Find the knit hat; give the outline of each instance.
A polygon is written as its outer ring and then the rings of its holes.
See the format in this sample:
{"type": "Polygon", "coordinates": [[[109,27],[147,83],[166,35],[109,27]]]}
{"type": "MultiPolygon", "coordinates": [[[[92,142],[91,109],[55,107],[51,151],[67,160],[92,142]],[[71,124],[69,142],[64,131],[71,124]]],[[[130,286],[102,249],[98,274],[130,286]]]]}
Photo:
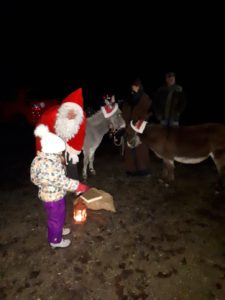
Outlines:
{"type": "Polygon", "coordinates": [[[165,77],[175,77],[175,75],[176,77],[175,72],[167,72],[165,75],[165,77]]]}
{"type": "Polygon", "coordinates": [[[142,82],[140,78],[136,78],[131,84],[131,86],[137,86],[143,88],[142,82]]]}
{"type": "Polygon", "coordinates": [[[41,151],[45,153],[59,153],[65,150],[65,143],[61,138],[54,134],[50,132],[49,131],[48,126],[42,124],[37,126],[34,132],[34,134],[36,137],[40,137],[40,141],[42,149],[41,151]]]}

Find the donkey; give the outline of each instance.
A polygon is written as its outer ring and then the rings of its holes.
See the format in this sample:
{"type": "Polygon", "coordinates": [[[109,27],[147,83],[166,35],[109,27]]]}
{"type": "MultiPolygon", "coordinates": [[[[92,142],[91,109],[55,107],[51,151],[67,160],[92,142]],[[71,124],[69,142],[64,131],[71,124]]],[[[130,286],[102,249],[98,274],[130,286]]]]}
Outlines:
{"type": "Polygon", "coordinates": [[[164,126],[155,124],[150,124],[144,121],[139,121],[135,124],[131,121],[127,131],[127,142],[129,147],[133,148],[137,146],[141,143],[145,143],[157,156],[163,160],[163,168],[162,177],[166,182],[170,182],[174,180],[174,161],[181,162],[179,163],[193,164],[199,163],[210,157],[212,158],[216,166],[222,188],[225,188],[225,125],[217,123],[210,123],[192,126],[172,127],[168,128],[164,126]]]}
{"type": "Polygon", "coordinates": [[[83,166],[82,175],[84,180],[87,180],[87,171],[88,167],[91,174],[93,175],[97,174],[94,168],[94,158],[95,152],[102,140],[104,135],[108,132],[114,134],[118,130],[125,127],[125,122],[122,117],[121,111],[119,108],[117,103],[115,103],[115,99],[112,97],[110,101],[106,101],[106,105],[101,107],[102,108],[93,115],[87,119],[86,131],[83,148],[83,166]]]}

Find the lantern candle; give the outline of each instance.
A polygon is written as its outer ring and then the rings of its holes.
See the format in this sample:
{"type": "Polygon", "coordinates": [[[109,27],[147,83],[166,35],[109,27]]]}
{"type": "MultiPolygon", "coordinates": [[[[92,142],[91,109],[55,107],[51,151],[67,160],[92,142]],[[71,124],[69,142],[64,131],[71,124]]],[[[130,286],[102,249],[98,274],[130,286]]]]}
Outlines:
{"type": "Polygon", "coordinates": [[[76,224],[81,224],[85,222],[87,217],[87,210],[86,205],[82,202],[84,201],[79,201],[75,204],[74,208],[73,215],[74,220],[76,224]]]}

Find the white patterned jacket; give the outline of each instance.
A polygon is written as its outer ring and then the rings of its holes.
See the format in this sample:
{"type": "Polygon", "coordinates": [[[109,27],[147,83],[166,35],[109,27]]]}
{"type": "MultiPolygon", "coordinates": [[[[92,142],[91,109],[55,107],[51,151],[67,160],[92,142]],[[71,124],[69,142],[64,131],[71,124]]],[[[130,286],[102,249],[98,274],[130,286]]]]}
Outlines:
{"type": "Polygon", "coordinates": [[[66,195],[67,191],[75,192],[78,186],[79,181],[71,179],[66,177],[64,164],[62,162],[62,156],[58,154],[54,154],[39,152],[32,162],[30,170],[31,180],[39,188],[38,195],[40,199],[47,202],[52,201],[57,201],[61,199],[66,195]]]}

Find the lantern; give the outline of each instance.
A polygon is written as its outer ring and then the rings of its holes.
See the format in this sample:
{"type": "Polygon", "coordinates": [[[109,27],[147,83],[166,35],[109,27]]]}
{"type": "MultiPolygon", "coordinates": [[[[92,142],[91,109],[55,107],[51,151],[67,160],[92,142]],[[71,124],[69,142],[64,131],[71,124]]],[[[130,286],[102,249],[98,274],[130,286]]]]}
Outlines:
{"type": "Polygon", "coordinates": [[[74,205],[73,218],[75,222],[75,224],[81,224],[85,222],[87,217],[87,208],[83,201],[81,200],[80,200],[74,205]]]}

